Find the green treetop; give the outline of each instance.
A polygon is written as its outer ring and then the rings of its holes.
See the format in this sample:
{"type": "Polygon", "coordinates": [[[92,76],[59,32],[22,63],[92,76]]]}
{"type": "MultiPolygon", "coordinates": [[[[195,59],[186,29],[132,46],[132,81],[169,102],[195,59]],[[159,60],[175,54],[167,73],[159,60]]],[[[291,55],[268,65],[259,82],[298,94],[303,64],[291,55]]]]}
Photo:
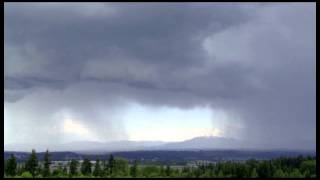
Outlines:
{"type": "Polygon", "coordinates": [[[33,178],[34,177],[35,177],[37,173],[38,161],[37,157],[36,152],[35,150],[32,150],[32,152],[29,158],[26,163],[26,170],[30,172],[33,178]]]}
{"type": "Polygon", "coordinates": [[[91,167],[92,165],[89,159],[85,158],[87,159],[84,159],[84,160],[81,167],[81,173],[84,175],[91,175],[91,167]]]}
{"type": "Polygon", "coordinates": [[[15,176],[16,174],[17,164],[15,156],[12,153],[10,157],[7,161],[5,168],[6,175],[11,176],[15,176]]]}
{"type": "Polygon", "coordinates": [[[98,158],[96,161],[95,167],[93,173],[94,176],[101,176],[102,174],[102,170],[100,165],[100,161],[98,158]]]}
{"type": "Polygon", "coordinates": [[[77,174],[77,170],[79,163],[77,160],[73,159],[72,158],[70,165],[70,169],[69,170],[70,176],[73,176],[77,174]]]}
{"type": "Polygon", "coordinates": [[[47,150],[44,156],[44,165],[42,173],[43,177],[49,177],[50,175],[50,165],[51,163],[49,151],[47,150]]]}

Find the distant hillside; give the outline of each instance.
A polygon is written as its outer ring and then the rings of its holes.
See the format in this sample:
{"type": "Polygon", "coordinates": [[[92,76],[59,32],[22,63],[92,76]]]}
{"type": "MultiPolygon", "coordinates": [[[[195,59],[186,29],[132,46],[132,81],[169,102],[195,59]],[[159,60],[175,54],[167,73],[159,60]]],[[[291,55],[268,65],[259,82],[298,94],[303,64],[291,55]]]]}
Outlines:
{"type": "MultiPolygon", "coordinates": [[[[82,155],[74,152],[51,152],[51,159],[54,160],[61,161],[66,160],[77,159],[81,159],[83,158],[82,155]]],[[[4,154],[4,159],[10,158],[8,157],[12,154],[16,155],[17,161],[21,162],[27,160],[31,153],[29,152],[21,152],[9,151],[5,151],[4,154]]],[[[44,158],[44,152],[39,152],[41,153],[37,153],[38,160],[42,161],[44,158]]]]}
{"type": "MultiPolygon", "coordinates": [[[[200,160],[209,161],[234,160],[245,160],[253,158],[256,159],[269,159],[279,157],[294,157],[300,155],[309,156],[314,156],[317,154],[315,152],[301,151],[251,151],[229,150],[223,150],[201,151],[166,151],[137,151],[117,152],[111,153],[117,157],[122,157],[128,159],[129,161],[138,160],[143,163],[157,163],[164,164],[169,163],[180,164],[184,164],[191,161],[195,161],[200,160]]],[[[76,159],[80,160],[85,158],[89,158],[91,160],[95,160],[98,158],[103,160],[107,160],[109,156],[109,153],[103,154],[85,154],[70,152],[51,152],[52,160],[57,161],[64,161],[72,159],[76,159]]],[[[29,152],[4,152],[4,158],[6,159],[11,155],[9,154],[14,154],[19,162],[26,161],[30,154],[29,152]]],[[[39,160],[43,160],[44,152],[40,153],[37,153],[39,160]]]]}
{"type": "MultiPolygon", "coordinates": [[[[222,137],[216,137],[210,136],[208,137],[204,136],[178,142],[147,141],[120,141],[106,142],[84,141],[72,142],[53,146],[48,148],[49,150],[54,151],[63,151],[76,152],[90,154],[102,154],[110,152],[127,151],[132,151],[155,150],[153,151],[162,150],[185,150],[183,151],[192,150],[221,150],[225,149],[234,150],[276,150],[274,149],[263,149],[255,147],[252,142],[246,142],[242,140],[235,139],[222,137]]],[[[31,151],[31,148],[36,147],[28,144],[12,144],[4,146],[6,151],[31,151]]],[[[40,150],[36,148],[39,151],[45,151],[46,148],[40,150]]],[[[278,151],[281,148],[277,148],[278,151]]],[[[283,148],[280,150],[284,150],[283,148]]]]}
{"type": "Polygon", "coordinates": [[[242,148],[241,144],[243,144],[240,140],[236,140],[231,138],[217,137],[213,137],[209,136],[209,137],[204,136],[202,137],[198,137],[188,140],[180,142],[168,143],[158,146],[155,149],[177,150],[211,150],[216,149],[214,150],[221,149],[240,149],[242,148]]]}

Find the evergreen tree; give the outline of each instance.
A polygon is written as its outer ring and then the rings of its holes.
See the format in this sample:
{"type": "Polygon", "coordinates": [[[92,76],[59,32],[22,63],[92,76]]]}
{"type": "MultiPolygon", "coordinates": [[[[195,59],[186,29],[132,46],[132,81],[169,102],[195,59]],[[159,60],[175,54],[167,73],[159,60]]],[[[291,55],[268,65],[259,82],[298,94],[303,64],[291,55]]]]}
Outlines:
{"type": "Polygon", "coordinates": [[[265,178],[267,177],[271,177],[273,173],[271,172],[270,163],[266,161],[261,161],[263,162],[260,162],[258,167],[257,170],[259,177],[265,178]]]}
{"type": "Polygon", "coordinates": [[[168,176],[168,178],[171,174],[171,169],[169,165],[167,165],[165,171],[166,176],[168,176]]]}
{"type": "Polygon", "coordinates": [[[246,166],[243,164],[238,164],[238,162],[234,168],[235,169],[233,175],[234,177],[234,175],[239,178],[244,178],[246,176],[247,172],[246,166]]]}
{"type": "Polygon", "coordinates": [[[73,159],[72,158],[70,165],[70,171],[69,169],[70,174],[69,172],[70,176],[73,176],[77,174],[77,171],[79,163],[77,160],[73,159]]]}
{"type": "Polygon", "coordinates": [[[103,171],[102,169],[102,174],[104,177],[108,175],[109,174],[108,165],[106,161],[104,160],[102,163],[102,167],[103,171]]]}
{"type": "Polygon", "coordinates": [[[8,159],[5,168],[6,166],[5,171],[7,176],[15,176],[16,174],[17,164],[15,156],[12,153],[9,159],[8,159]]]}
{"type": "Polygon", "coordinates": [[[257,178],[258,176],[258,172],[257,174],[256,168],[253,168],[253,169],[250,176],[252,178],[257,178]]]}
{"type": "MultiPolygon", "coordinates": [[[[316,177],[316,161],[315,157],[305,157],[301,156],[293,158],[286,157],[269,160],[249,160],[243,163],[230,161],[224,162],[220,162],[216,164],[199,164],[195,167],[184,167],[181,169],[173,169],[168,164],[165,168],[164,166],[150,165],[144,166],[139,169],[137,161],[135,161],[129,170],[128,160],[110,155],[107,165],[103,166],[98,158],[96,162],[93,173],[94,177],[166,177],[224,177],[249,177],[253,178],[258,177],[264,177],[268,178],[273,177],[295,177],[316,177]],[[109,174],[103,174],[103,168],[107,167],[106,171],[109,174]]],[[[45,152],[43,164],[38,164],[38,162],[35,150],[32,150],[32,152],[25,164],[17,164],[16,159],[13,154],[8,159],[4,161],[4,177],[10,177],[15,176],[40,178],[43,177],[49,177],[52,173],[52,177],[66,177],[67,173],[67,167],[60,164],[57,169],[50,173],[50,155],[48,150],[45,152]]],[[[81,165],[82,177],[90,177],[92,163],[86,158],[81,165]]],[[[70,177],[77,175],[78,165],[78,160],[72,160],[68,165],[70,168],[69,173],[70,177]]]]}
{"type": "Polygon", "coordinates": [[[61,163],[59,163],[57,169],[53,170],[52,175],[55,177],[62,177],[63,175],[63,168],[61,163]]]}
{"type": "Polygon", "coordinates": [[[92,164],[91,164],[90,160],[86,158],[85,160],[84,158],[84,160],[81,167],[81,173],[84,175],[91,175],[91,171],[92,173],[91,168],[92,164]]]}
{"type": "Polygon", "coordinates": [[[274,174],[273,177],[281,178],[286,176],[285,175],[283,171],[281,170],[283,169],[277,169],[274,174]]]}
{"type": "Polygon", "coordinates": [[[4,177],[6,177],[6,160],[4,158],[4,167],[3,165],[4,169],[3,167],[4,173],[4,177]]]}
{"type": "Polygon", "coordinates": [[[42,175],[42,168],[41,164],[39,164],[36,169],[36,178],[40,177],[44,177],[42,175]]]}
{"type": "Polygon", "coordinates": [[[67,166],[64,166],[62,170],[63,174],[66,175],[68,174],[68,171],[67,166]]]}
{"type": "Polygon", "coordinates": [[[94,176],[101,176],[102,174],[102,170],[100,165],[100,161],[98,158],[96,161],[95,167],[93,173],[94,176]]]}
{"type": "Polygon", "coordinates": [[[114,167],[115,163],[115,161],[113,156],[112,153],[109,157],[108,162],[108,166],[109,174],[110,176],[113,172],[114,167]]]}
{"type": "Polygon", "coordinates": [[[144,166],[142,170],[142,173],[143,177],[152,178],[157,177],[160,173],[160,171],[158,167],[154,165],[147,165],[149,166],[144,166]]]}
{"type": "MultiPolygon", "coordinates": [[[[188,176],[190,172],[190,168],[186,167],[183,167],[182,170],[182,177],[187,177],[185,178],[190,177],[188,176]]],[[[161,173],[161,175],[162,175],[162,174],[161,173]]]]}
{"type": "Polygon", "coordinates": [[[18,164],[17,167],[17,173],[16,174],[20,176],[22,173],[26,171],[25,166],[25,164],[18,164]]]}
{"type": "Polygon", "coordinates": [[[208,167],[209,175],[209,177],[214,177],[214,166],[211,162],[208,167]]]}
{"type": "Polygon", "coordinates": [[[126,159],[122,158],[115,158],[114,161],[114,165],[112,173],[115,175],[120,176],[125,176],[129,175],[129,171],[128,162],[126,159]]]}
{"type": "Polygon", "coordinates": [[[30,172],[33,178],[34,177],[35,177],[37,173],[38,161],[37,157],[36,152],[35,150],[32,150],[32,152],[29,158],[26,163],[26,170],[30,172]]]}
{"type": "Polygon", "coordinates": [[[224,171],[220,170],[217,175],[217,177],[225,177],[223,172],[224,171]]]}
{"type": "Polygon", "coordinates": [[[137,161],[134,161],[134,163],[132,167],[130,169],[130,175],[133,177],[137,177],[138,173],[138,165],[137,161]]]}
{"type": "Polygon", "coordinates": [[[44,164],[43,171],[42,173],[43,177],[49,177],[50,175],[50,165],[51,163],[49,151],[47,150],[44,156],[44,164]]]}
{"type": "Polygon", "coordinates": [[[160,176],[163,177],[166,175],[165,169],[162,164],[160,167],[160,176]]]}
{"type": "Polygon", "coordinates": [[[316,173],[316,160],[312,160],[312,158],[310,161],[310,157],[308,157],[309,159],[302,162],[301,161],[300,167],[300,171],[308,176],[315,175],[316,173]]]}
{"type": "Polygon", "coordinates": [[[289,175],[289,177],[296,178],[301,178],[302,176],[301,172],[299,171],[300,170],[296,168],[294,169],[293,170],[289,175]]]}

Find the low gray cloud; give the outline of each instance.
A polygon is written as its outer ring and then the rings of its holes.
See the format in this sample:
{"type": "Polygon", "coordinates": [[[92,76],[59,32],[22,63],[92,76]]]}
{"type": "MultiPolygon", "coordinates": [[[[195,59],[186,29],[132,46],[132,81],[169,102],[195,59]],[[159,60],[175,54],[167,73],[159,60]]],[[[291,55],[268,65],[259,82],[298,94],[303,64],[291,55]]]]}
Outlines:
{"type": "MultiPolygon", "coordinates": [[[[299,148],[303,145],[307,148],[315,148],[315,96],[316,33],[315,3],[284,3],[280,4],[264,3],[247,4],[241,3],[94,3],[29,3],[25,4],[5,3],[5,107],[12,112],[19,112],[11,120],[8,126],[12,128],[23,122],[48,127],[56,121],[45,118],[66,108],[78,115],[80,119],[102,139],[108,140],[126,137],[126,133],[122,123],[117,115],[127,103],[136,102],[149,106],[164,106],[186,108],[210,105],[213,109],[221,109],[227,113],[236,114],[245,128],[241,136],[250,140],[260,147],[278,147],[299,148]],[[34,107],[29,110],[25,107],[34,107]]],[[[26,126],[22,133],[26,138],[37,137],[44,133],[32,133],[26,126]]]]}

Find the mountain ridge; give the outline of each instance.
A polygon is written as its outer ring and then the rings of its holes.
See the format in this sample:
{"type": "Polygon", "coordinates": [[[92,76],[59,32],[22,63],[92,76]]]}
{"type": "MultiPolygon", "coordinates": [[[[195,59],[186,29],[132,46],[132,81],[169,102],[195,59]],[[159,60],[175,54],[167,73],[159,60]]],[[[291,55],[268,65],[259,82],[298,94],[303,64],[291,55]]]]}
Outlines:
{"type": "MultiPolygon", "coordinates": [[[[199,136],[187,140],[181,141],[172,142],[156,141],[137,141],[125,140],[105,142],[89,141],[75,141],[67,143],[60,144],[53,147],[48,147],[40,149],[34,148],[38,151],[45,151],[47,148],[51,151],[67,151],[85,153],[102,153],[122,151],[160,150],[221,150],[225,149],[234,150],[268,150],[268,148],[261,148],[254,146],[252,142],[248,142],[238,139],[224,137],[210,136],[199,136]],[[246,146],[243,145],[246,144],[246,146]]],[[[24,144],[13,144],[4,146],[5,151],[31,151],[32,145],[24,144]]],[[[274,148],[269,150],[314,150],[312,149],[293,149],[282,147],[278,148],[274,148]]]]}

